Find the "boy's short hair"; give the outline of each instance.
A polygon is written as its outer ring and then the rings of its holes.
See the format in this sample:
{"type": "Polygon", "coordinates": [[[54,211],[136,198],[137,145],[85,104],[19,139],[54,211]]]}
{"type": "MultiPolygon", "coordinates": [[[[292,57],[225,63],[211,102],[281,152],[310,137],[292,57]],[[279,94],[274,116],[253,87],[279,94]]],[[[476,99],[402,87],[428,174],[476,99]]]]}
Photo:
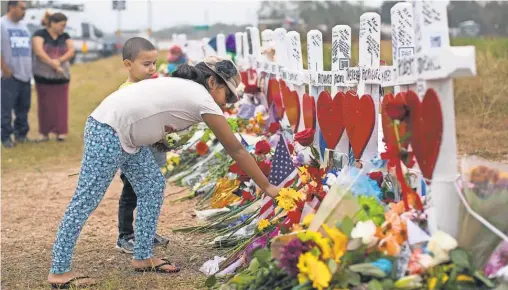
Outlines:
{"type": "Polygon", "coordinates": [[[124,45],[123,48],[122,52],[123,60],[127,60],[134,61],[138,55],[141,51],[152,51],[156,50],[155,46],[148,40],[144,38],[140,37],[135,37],[128,39],[124,45]]]}

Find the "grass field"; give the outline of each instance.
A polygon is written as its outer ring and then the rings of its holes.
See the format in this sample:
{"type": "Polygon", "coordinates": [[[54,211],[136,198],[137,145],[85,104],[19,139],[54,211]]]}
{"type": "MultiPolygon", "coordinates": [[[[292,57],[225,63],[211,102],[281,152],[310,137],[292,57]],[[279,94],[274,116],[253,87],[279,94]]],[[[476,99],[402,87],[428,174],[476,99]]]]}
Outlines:
{"type": "MultiPolygon", "coordinates": [[[[10,150],[2,150],[2,289],[46,289],[45,281],[49,265],[51,249],[58,223],[76,185],[76,178],[67,176],[78,172],[83,148],[83,128],[87,117],[106,96],[115,90],[127,77],[119,56],[94,62],[74,65],[71,70],[72,77],[70,96],[70,132],[68,140],[64,143],[24,144],[10,150]]],[[[197,289],[203,286],[204,277],[198,270],[202,263],[215,255],[216,251],[204,245],[200,236],[179,235],[171,234],[171,227],[195,224],[193,214],[194,200],[176,204],[164,203],[159,222],[159,233],[170,236],[171,242],[169,249],[157,251],[158,255],[167,255],[178,264],[184,266],[184,270],[177,275],[138,275],[131,271],[126,257],[114,252],[113,247],[116,237],[117,206],[121,183],[116,179],[100,205],[91,217],[84,229],[76,249],[75,262],[77,269],[101,279],[100,289],[197,289]]],[[[492,160],[508,161],[508,81],[508,39],[485,39],[477,40],[460,39],[452,42],[457,45],[476,45],[478,76],[455,81],[455,101],[459,150],[461,154],[476,154],[492,160]]],[[[34,91],[32,109],[30,113],[31,137],[37,137],[37,103],[34,91]]],[[[382,59],[391,64],[391,43],[384,41],[382,45],[382,59]]],[[[329,69],[330,46],[325,46],[325,69],[329,69]]],[[[176,189],[170,186],[165,194],[169,194],[176,189]]],[[[353,63],[357,62],[357,52],[353,57],[353,63]]],[[[358,51],[356,44],[352,51],[358,51]]]]}

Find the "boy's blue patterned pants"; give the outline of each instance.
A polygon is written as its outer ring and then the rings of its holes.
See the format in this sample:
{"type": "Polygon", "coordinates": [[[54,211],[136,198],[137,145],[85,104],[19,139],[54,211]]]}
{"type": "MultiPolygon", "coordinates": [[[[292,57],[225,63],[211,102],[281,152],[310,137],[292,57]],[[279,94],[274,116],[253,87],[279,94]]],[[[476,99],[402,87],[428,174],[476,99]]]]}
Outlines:
{"type": "Polygon", "coordinates": [[[163,199],[165,180],[159,169],[149,148],[144,146],[136,155],[127,153],[122,149],[118,136],[114,129],[89,117],[85,129],[84,154],[77,189],[66,210],[58,230],[53,250],[53,258],[50,273],[60,274],[70,271],[73,253],[76,241],[84,224],[100,202],[119,168],[126,176],[131,183],[137,195],[137,213],[136,217],[134,259],[147,259],[152,257],[152,246],[159,214],[163,199]]]}

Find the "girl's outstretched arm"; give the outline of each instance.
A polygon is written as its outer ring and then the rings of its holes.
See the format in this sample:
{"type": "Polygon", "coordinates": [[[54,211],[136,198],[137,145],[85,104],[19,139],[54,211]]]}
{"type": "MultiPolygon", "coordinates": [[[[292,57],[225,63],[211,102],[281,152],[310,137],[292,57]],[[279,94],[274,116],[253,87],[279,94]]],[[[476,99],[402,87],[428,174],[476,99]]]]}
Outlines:
{"type": "Polygon", "coordinates": [[[231,130],[224,116],[209,114],[203,114],[202,117],[204,121],[222,144],[227,152],[238,164],[245,173],[252,178],[257,185],[270,196],[274,197],[278,195],[279,189],[273,185],[271,185],[266,177],[258,166],[254,159],[239,141],[231,130]]]}

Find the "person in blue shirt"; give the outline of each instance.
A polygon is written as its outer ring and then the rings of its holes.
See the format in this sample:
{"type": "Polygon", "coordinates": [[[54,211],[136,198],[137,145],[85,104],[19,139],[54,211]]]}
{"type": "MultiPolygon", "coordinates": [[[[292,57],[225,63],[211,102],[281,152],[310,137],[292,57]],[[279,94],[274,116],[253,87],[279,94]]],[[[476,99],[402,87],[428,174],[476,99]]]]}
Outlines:
{"type": "Polygon", "coordinates": [[[28,141],[27,134],[29,130],[28,115],[31,104],[32,55],[30,32],[27,27],[22,21],[25,15],[26,7],[25,1],[8,1],[8,12],[0,19],[1,33],[1,112],[1,141],[4,148],[10,148],[16,146],[11,137],[13,133],[17,143],[22,143],[28,141]],[[12,123],[12,116],[13,110],[15,117],[14,123],[12,123]]]}

